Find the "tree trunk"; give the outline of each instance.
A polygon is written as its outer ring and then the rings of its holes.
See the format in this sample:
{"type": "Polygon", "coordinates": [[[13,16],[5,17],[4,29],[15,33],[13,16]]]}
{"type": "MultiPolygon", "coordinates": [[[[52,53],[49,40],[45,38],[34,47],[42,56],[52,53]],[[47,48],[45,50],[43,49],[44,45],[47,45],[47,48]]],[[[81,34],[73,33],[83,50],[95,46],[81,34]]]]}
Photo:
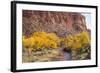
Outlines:
{"type": "Polygon", "coordinates": [[[72,60],[77,60],[77,51],[76,50],[72,50],[72,60]]]}

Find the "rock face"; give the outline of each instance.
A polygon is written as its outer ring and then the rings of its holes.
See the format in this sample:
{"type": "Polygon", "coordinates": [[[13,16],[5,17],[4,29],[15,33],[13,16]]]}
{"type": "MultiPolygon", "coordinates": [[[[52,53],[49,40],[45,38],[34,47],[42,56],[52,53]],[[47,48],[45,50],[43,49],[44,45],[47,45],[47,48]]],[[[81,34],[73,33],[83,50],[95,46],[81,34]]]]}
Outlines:
{"type": "Polygon", "coordinates": [[[68,34],[73,34],[78,33],[83,31],[87,31],[86,23],[85,21],[85,17],[79,13],[71,12],[61,12],[45,11],[37,11],[27,10],[23,10],[23,16],[22,20],[23,18],[22,24],[23,22],[23,34],[27,36],[28,36],[35,32],[36,31],[52,32],[53,32],[59,36],[59,37],[63,37],[68,34]]]}

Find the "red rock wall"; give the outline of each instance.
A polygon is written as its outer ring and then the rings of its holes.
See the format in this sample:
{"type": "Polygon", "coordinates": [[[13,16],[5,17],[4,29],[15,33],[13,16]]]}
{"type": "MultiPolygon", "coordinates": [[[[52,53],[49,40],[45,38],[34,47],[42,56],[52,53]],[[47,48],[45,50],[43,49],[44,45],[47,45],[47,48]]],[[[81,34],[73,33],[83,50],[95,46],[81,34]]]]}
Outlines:
{"type": "Polygon", "coordinates": [[[68,34],[72,34],[84,31],[87,31],[85,17],[79,13],[63,12],[56,12],[40,11],[35,11],[27,10],[23,10],[23,22],[22,20],[23,24],[23,34],[28,36],[32,34],[33,32],[38,31],[53,32],[57,34],[57,35],[62,37],[68,34]]]}

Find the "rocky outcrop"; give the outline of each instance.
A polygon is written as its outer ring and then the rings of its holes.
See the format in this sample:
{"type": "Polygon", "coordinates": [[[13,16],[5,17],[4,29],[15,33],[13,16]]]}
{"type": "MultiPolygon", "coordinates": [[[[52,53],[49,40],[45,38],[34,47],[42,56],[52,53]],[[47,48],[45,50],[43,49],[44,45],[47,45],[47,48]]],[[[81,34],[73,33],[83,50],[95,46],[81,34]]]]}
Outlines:
{"type": "Polygon", "coordinates": [[[22,20],[23,18],[22,24],[23,22],[23,34],[27,36],[28,36],[35,32],[36,31],[42,31],[49,32],[53,32],[59,36],[59,37],[63,37],[68,34],[73,34],[78,33],[83,31],[87,31],[86,23],[85,18],[84,16],[79,13],[71,12],[60,12],[44,11],[35,11],[27,10],[23,10],[23,16],[22,20]]]}

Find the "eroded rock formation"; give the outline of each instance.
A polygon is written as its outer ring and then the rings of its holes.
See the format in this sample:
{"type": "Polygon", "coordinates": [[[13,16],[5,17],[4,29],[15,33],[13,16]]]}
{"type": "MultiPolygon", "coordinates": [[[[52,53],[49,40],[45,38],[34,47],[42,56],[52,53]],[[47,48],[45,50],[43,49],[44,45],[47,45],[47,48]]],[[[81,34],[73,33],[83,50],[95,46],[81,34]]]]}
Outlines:
{"type": "Polygon", "coordinates": [[[88,31],[87,30],[86,24],[85,17],[79,13],[71,12],[56,12],[48,11],[50,12],[46,11],[37,11],[27,10],[23,10],[23,22],[22,20],[23,24],[23,34],[27,36],[31,35],[33,32],[38,31],[53,32],[57,34],[58,36],[63,37],[68,34],[72,34],[84,31],[88,31]]]}

